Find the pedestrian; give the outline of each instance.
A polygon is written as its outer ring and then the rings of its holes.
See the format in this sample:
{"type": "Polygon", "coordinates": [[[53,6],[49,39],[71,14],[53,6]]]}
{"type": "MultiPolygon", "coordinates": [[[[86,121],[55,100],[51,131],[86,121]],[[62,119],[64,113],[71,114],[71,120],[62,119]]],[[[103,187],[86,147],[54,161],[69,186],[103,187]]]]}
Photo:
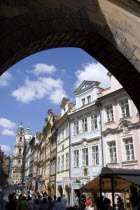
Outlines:
{"type": "Polygon", "coordinates": [[[91,201],[90,197],[88,197],[85,203],[86,207],[86,210],[90,210],[91,205],[91,201]]]}
{"type": "Polygon", "coordinates": [[[105,210],[112,210],[115,209],[111,206],[111,202],[110,199],[106,198],[104,200],[105,210]]]}
{"type": "Polygon", "coordinates": [[[80,203],[81,210],[85,210],[85,205],[86,199],[85,194],[82,194],[81,198],[80,203]]]}
{"type": "Polygon", "coordinates": [[[28,210],[33,210],[33,202],[32,197],[29,196],[29,198],[27,202],[28,206],[28,210]]]}
{"type": "Polygon", "coordinates": [[[67,198],[66,200],[65,195],[63,195],[62,199],[61,197],[61,201],[65,206],[66,208],[67,206],[67,198]]]}
{"type": "Polygon", "coordinates": [[[132,210],[140,210],[140,201],[138,196],[136,195],[131,195],[130,199],[131,207],[132,205],[132,210]]]}
{"type": "Polygon", "coordinates": [[[65,205],[61,202],[61,197],[58,197],[57,202],[53,208],[53,210],[66,210],[66,209],[65,205]]]}
{"type": "Polygon", "coordinates": [[[45,198],[43,198],[43,202],[44,203],[40,204],[40,206],[39,210],[51,210],[51,209],[48,203],[47,204],[47,199],[45,198]]]}
{"type": "Polygon", "coordinates": [[[6,210],[16,210],[17,206],[17,204],[14,200],[14,198],[13,194],[11,194],[8,196],[9,202],[6,204],[5,209],[6,210]]]}
{"type": "Polygon", "coordinates": [[[20,201],[18,208],[18,210],[27,210],[28,206],[27,204],[26,197],[24,195],[20,201]]]}
{"type": "Polygon", "coordinates": [[[54,200],[52,201],[53,203],[53,207],[57,202],[55,194],[54,196],[54,200]]]}
{"type": "Polygon", "coordinates": [[[39,193],[38,198],[38,199],[41,205],[43,202],[42,197],[39,193]]]}
{"type": "Polygon", "coordinates": [[[40,203],[38,199],[36,199],[34,204],[33,207],[34,207],[33,210],[39,210],[40,207],[40,203]]]}
{"type": "Polygon", "coordinates": [[[74,199],[73,197],[73,202],[75,209],[78,209],[79,203],[79,199],[75,193],[74,199]]]}
{"type": "Polygon", "coordinates": [[[51,196],[48,196],[48,204],[49,204],[51,209],[53,209],[54,204],[53,203],[51,196]]]}

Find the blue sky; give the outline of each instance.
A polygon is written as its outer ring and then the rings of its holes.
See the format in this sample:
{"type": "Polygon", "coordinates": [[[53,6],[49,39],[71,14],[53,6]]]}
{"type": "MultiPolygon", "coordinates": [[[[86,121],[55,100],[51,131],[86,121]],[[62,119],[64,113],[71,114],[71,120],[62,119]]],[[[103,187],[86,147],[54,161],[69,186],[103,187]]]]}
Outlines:
{"type": "Polygon", "coordinates": [[[60,105],[61,101],[64,96],[70,98],[71,102],[75,103],[75,96],[73,93],[76,87],[81,84],[82,80],[95,80],[101,82],[100,87],[106,88],[110,86],[109,78],[108,78],[106,69],[92,57],[82,50],[77,48],[58,48],[40,52],[30,56],[22,60],[13,66],[4,73],[0,78],[0,105],[1,109],[0,114],[0,144],[4,152],[8,155],[13,152],[13,147],[16,141],[16,132],[21,120],[25,130],[30,124],[31,134],[35,135],[36,132],[41,131],[44,125],[44,120],[47,116],[48,109],[52,109],[54,113],[60,115],[60,105]]]}

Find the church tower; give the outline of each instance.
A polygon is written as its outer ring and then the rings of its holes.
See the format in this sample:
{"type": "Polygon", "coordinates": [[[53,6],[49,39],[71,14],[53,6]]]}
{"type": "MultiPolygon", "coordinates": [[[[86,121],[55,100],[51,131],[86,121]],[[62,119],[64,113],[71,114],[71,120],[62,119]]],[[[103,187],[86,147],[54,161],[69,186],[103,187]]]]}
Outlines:
{"type": "Polygon", "coordinates": [[[14,183],[14,184],[19,183],[23,182],[22,181],[23,175],[23,158],[24,160],[23,154],[26,142],[25,140],[25,136],[24,129],[21,121],[19,128],[18,126],[18,128],[16,136],[16,143],[14,147],[13,157],[12,174],[12,179],[14,183]]]}

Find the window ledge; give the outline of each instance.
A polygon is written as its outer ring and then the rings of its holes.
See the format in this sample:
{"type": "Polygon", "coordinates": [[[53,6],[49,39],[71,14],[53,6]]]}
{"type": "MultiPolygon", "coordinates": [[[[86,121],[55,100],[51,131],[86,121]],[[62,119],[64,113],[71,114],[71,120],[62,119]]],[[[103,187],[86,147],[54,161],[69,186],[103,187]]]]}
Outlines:
{"type": "Polygon", "coordinates": [[[131,161],[123,161],[122,164],[125,165],[136,165],[138,162],[138,160],[133,160],[131,161]]]}
{"type": "Polygon", "coordinates": [[[105,164],[108,166],[109,165],[113,166],[112,165],[118,166],[120,164],[116,162],[112,162],[114,163],[109,163],[105,164]]]}
{"type": "Polygon", "coordinates": [[[116,122],[114,121],[109,121],[111,122],[106,122],[105,125],[111,124],[116,122]]]}
{"type": "Polygon", "coordinates": [[[123,117],[125,118],[120,118],[120,121],[127,119],[131,119],[133,117],[123,117]]]}

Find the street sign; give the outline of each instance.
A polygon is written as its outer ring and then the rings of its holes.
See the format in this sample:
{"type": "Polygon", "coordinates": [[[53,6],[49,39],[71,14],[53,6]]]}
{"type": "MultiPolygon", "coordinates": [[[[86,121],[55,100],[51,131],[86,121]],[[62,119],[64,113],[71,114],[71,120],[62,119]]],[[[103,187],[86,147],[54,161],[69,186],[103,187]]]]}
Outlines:
{"type": "Polygon", "coordinates": [[[80,189],[81,185],[81,183],[72,183],[72,187],[75,189],[80,189]]]}

